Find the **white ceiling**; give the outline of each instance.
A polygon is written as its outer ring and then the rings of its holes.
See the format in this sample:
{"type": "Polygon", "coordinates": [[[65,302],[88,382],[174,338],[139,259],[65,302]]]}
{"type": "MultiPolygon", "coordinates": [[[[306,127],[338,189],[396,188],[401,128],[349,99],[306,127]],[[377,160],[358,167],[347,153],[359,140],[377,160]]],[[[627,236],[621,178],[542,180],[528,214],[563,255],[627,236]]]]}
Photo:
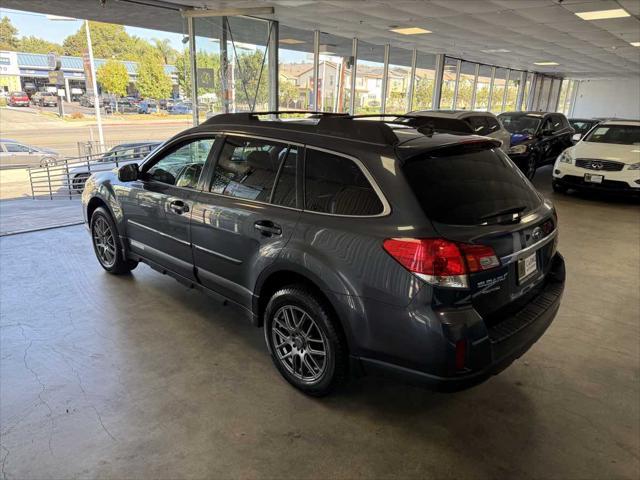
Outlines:
{"type": "MultiPolygon", "coordinates": [[[[213,9],[274,6],[275,15],[265,17],[279,20],[282,25],[307,30],[319,30],[344,37],[357,37],[368,42],[381,45],[385,43],[432,53],[443,53],[468,60],[520,69],[563,74],[574,78],[628,76],[640,76],[640,47],[632,47],[629,42],[640,42],[640,0],[355,0],[168,0],[172,3],[190,7],[213,9]],[[592,21],[582,20],[573,12],[625,8],[633,16],[619,19],[592,21]],[[431,34],[407,36],[388,31],[395,26],[415,26],[431,30],[431,34]],[[555,67],[533,65],[537,61],[555,61],[561,65],[555,67]],[[481,50],[508,49],[510,53],[486,53],[481,50]]],[[[118,23],[183,32],[183,22],[175,17],[175,12],[110,0],[101,8],[98,0],[3,0],[4,7],[68,15],[118,23]]]]}

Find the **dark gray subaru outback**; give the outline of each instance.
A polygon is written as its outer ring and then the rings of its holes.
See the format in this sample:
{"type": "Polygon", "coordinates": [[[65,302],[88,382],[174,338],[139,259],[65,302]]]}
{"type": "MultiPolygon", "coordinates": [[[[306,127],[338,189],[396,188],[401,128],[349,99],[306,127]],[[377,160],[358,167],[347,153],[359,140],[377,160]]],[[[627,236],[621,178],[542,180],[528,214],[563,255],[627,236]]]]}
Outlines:
{"type": "Polygon", "coordinates": [[[392,373],[440,389],[460,389],[477,383],[500,371],[525,352],[547,329],[559,308],[565,277],[563,257],[556,251],[558,229],[555,209],[533,187],[493,139],[469,135],[453,135],[405,121],[319,114],[311,118],[285,121],[273,114],[222,114],[165,142],[141,163],[122,166],[118,171],[94,174],[87,182],[82,199],[98,262],[111,274],[128,273],[140,262],[240,308],[263,333],[275,365],[286,380],[307,394],[324,395],[351,374],[374,372],[392,373]]]}

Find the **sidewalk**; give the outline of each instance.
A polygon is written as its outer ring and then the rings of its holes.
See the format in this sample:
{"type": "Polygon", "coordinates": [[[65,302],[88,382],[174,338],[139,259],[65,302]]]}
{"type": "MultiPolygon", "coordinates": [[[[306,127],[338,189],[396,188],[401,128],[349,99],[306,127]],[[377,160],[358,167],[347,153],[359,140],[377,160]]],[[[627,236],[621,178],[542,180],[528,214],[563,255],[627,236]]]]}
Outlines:
{"type": "Polygon", "coordinates": [[[0,236],[22,233],[50,228],[79,224],[83,222],[80,199],[68,200],[57,200],[41,199],[35,200],[29,199],[20,199],[0,200],[0,236]]]}

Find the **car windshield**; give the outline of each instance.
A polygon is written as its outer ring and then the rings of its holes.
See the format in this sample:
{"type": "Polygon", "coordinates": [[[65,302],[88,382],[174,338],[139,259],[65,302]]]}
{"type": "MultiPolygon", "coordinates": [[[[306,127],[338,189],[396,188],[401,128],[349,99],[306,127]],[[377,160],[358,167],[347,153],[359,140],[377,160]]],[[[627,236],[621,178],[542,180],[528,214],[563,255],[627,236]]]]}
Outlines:
{"type": "Polygon", "coordinates": [[[595,123],[595,122],[591,121],[573,120],[569,120],[569,122],[572,128],[574,128],[575,132],[576,133],[583,134],[589,131],[595,123]]]}
{"type": "Polygon", "coordinates": [[[499,116],[506,130],[512,133],[517,133],[534,134],[537,130],[541,122],[541,117],[531,116],[524,114],[504,114],[499,116]]]}
{"type": "Polygon", "coordinates": [[[626,125],[602,125],[597,127],[586,136],[584,142],[629,145],[640,145],[640,126],[626,125]]]}
{"type": "Polygon", "coordinates": [[[409,160],[403,168],[406,177],[423,210],[432,221],[452,225],[478,225],[488,223],[495,212],[508,211],[517,206],[520,214],[535,210],[540,206],[541,200],[533,188],[524,178],[519,170],[500,149],[474,149],[466,146],[464,150],[437,156],[427,154],[409,160]]]}

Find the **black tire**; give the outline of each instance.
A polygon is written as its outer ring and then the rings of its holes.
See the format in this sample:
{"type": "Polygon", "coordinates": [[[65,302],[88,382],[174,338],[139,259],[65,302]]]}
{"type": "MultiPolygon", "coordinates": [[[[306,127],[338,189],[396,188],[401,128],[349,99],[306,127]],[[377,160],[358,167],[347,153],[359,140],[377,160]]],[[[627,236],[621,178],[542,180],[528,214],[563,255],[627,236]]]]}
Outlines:
{"type": "Polygon", "coordinates": [[[89,173],[81,173],[76,175],[75,175],[73,179],[72,180],[72,187],[75,192],[79,194],[83,192],[85,184],[90,175],[89,173]]]}
{"type": "Polygon", "coordinates": [[[532,154],[527,158],[527,162],[524,166],[524,172],[527,178],[531,181],[535,176],[538,164],[537,155],[532,154]]]}
{"type": "Polygon", "coordinates": [[[552,188],[554,192],[562,194],[566,194],[568,190],[568,189],[566,186],[558,184],[559,183],[553,182],[552,183],[552,188]]]}
{"type": "MultiPolygon", "coordinates": [[[[346,341],[337,326],[337,321],[324,304],[314,293],[301,286],[292,285],[279,290],[271,297],[265,310],[264,321],[265,339],[274,364],[282,376],[292,385],[306,394],[314,396],[325,396],[345,381],[348,375],[348,355],[346,341]],[[293,329],[283,328],[285,311],[290,315],[298,315],[299,323],[293,329]],[[309,348],[313,352],[318,352],[324,349],[325,356],[308,352],[309,348]],[[276,339],[282,342],[276,346],[276,339]]],[[[294,318],[290,326],[296,324],[294,318]]]]}
{"type": "Polygon", "coordinates": [[[117,275],[126,274],[137,267],[138,262],[124,257],[120,244],[117,228],[109,212],[103,207],[98,207],[93,213],[91,218],[90,225],[92,243],[96,257],[101,266],[108,272],[117,275]],[[106,235],[105,228],[107,227],[111,236],[111,241],[105,240],[106,235]]]}

